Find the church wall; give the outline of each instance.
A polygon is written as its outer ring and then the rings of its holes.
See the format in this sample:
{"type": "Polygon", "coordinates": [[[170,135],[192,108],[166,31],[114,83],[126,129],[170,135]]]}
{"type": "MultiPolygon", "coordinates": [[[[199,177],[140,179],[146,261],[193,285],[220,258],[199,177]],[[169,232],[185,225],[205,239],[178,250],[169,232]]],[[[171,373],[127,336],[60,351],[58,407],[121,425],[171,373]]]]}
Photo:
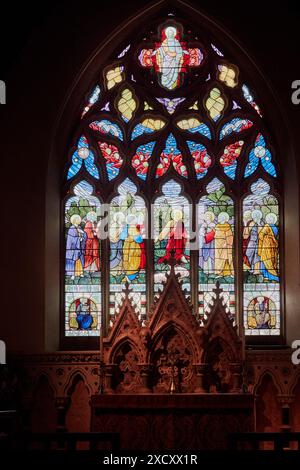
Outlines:
{"type": "MultiPolygon", "coordinates": [[[[50,431],[56,429],[65,429],[71,432],[82,432],[90,430],[90,402],[91,396],[99,393],[99,356],[98,352],[76,352],[36,355],[14,356],[13,363],[22,379],[21,390],[22,396],[21,407],[23,416],[27,416],[27,422],[31,423],[32,430],[41,431],[50,431]],[[58,419],[59,415],[64,419],[58,419]]],[[[282,407],[290,407],[290,417],[289,430],[294,431],[299,431],[299,406],[300,372],[299,366],[291,366],[289,361],[291,350],[270,352],[262,351],[248,351],[246,358],[247,368],[247,391],[255,396],[256,408],[254,421],[256,430],[262,432],[274,432],[282,430],[288,424],[282,422],[282,407]]],[[[124,399],[126,404],[126,393],[124,399]]]]}

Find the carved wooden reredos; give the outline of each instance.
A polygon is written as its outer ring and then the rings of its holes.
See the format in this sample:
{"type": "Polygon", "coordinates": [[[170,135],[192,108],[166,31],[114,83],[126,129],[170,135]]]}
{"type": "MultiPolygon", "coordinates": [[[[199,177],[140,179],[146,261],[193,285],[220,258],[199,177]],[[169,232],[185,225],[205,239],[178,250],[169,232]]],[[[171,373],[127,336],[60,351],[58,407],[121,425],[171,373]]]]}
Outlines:
{"type": "Polygon", "coordinates": [[[223,305],[219,285],[215,290],[216,297],[208,317],[200,327],[200,321],[194,313],[189,300],[185,296],[173,268],[165,284],[163,292],[153,305],[145,321],[139,319],[129,298],[127,288],[123,305],[112,319],[112,324],[108,336],[102,340],[101,365],[101,392],[106,393],[184,393],[227,392],[240,393],[242,386],[242,342],[223,305]]]}

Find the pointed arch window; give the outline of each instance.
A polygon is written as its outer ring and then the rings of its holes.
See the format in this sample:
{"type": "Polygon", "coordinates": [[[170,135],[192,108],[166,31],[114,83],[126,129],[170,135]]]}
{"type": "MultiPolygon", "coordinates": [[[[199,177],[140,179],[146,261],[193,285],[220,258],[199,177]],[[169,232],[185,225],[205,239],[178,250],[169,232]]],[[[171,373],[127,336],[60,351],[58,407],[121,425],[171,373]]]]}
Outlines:
{"type": "Polygon", "coordinates": [[[110,315],[120,307],[126,288],[140,318],[145,318],[155,296],[159,296],[172,262],[187,296],[191,297],[195,314],[200,324],[210,308],[216,284],[219,280],[227,313],[252,341],[282,338],[282,288],[280,266],[281,234],[280,174],[275,149],[256,94],[248,84],[245,72],[219,44],[205,25],[198,25],[178,14],[163,14],[151,21],[151,26],[143,28],[112,52],[109,60],[100,66],[96,81],[88,92],[78,115],[78,129],[73,136],[68,155],[65,177],[66,185],[64,239],[65,266],[64,273],[64,335],[77,337],[99,335],[101,325],[108,328],[110,315]],[[106,217],[108,230],[99,230],[99,226],[106,217]]]}
{"type": "Polygon", "coordinates": [[[234,204],[232,199],[226,193],[225,185],[215,177],[207,186],[205,195],[200,198],[198,205],[199,269],[199,284],[198,288],[199,296],[199,315],[204,318],[214,297],[213,289],[215,289],[216,281],[219,281],[222,292],[223,300],[229,316],[234,318],[235,314],[235,274],[234,251],[234,204]]]}
{"type": "Polygon", "coordinates": [[[182,283],[182,287],[188,292],[190,292],[190,273],[191,269],[189,244],[191,228],[190,205],[188,199],[181,194],[181,186],[175,181],[171,179],[162,186],[162,194],[155,199],[154,203],[152,216],[154,232],[154,291],[163,290],[163,282],[166,281],[166,274],[170,272],[170,263],[175,263],[175,271],[182,283]]]}
{"type": "Polygon", "coordinates": [[[64,225],[65,241],[65,265],[64,269],[65,285],[64,305],[65,309],[65,333],[66,337],[77,336],[98,336],[100,332],[102,304],[101,288],[102,289],[100,250],[100,243],[97,234],[97,225],[101,216],[101,204],[98,198],[94,196],[94,189],[87,181],[81,180],[73,189],[73,195],[67,198],[64,207],[65,221],[64,225]]]}
{"type": "Polygon", "coordinates": [[[130,284],[131,290],[129,297],[133,302],[140,317],[145,317],[146,313],[146,272],[147,258],[146,251],[147,223],[145,202],[143,198],[136,194],[137,188],[134,183],[127,178],[118,186],[118,194],[112,199],[109,209],[109,268],[110,272],[109,281],[109,310],[111,314],[115,313],[122,303],[124,296],[123,292],[126,283],[130,284]]]}

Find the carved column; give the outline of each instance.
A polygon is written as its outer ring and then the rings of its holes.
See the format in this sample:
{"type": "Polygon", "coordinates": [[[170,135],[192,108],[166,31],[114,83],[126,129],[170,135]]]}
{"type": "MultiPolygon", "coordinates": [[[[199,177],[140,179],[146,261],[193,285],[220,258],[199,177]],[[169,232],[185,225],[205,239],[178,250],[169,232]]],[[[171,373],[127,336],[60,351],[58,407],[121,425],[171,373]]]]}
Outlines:
{"type": "Polygon", "coordinates": [[[56,397],[55,400],[55,404],[57,411],[57,420],[56,431],[59,432],[65,432],[67,431],[65,423],[66,414],[70,401],[70,397],[66,397],[64,396],[62,397],[56,397]]]}
{"type": "Polygon", "coordinates": [[[232,393],[241,393],[242,383],[242,368],[240,363],[231,363],[230,366],[230,370],[232,377],[232,383],[230,391],[232,393]]]}
{"type": "Polygon", "coordinates": [[[104,366],[104,393],[107,394],[112,394],[114,393],[113,386],[113,378],[115,366],[114,364],[108,364],[104,366]]]}
{"type": "Polygon", "coordinates": [[[197,385],[194,391],[194,393],[206,393],[206,390],[204,386],[205,376],[208,364],[204,363],[200,364],[197,364],[194,366],[196,374],[197,380],[197,385]]]}
{"type": "Polygon", "coordinates": [[[139,392],[142,393],[152,393],[152,391],[150,387],[150,377],[152,369],[152,366],[149,364],[139,364],[139,370],[141,382],[141,387],[140,385],[139,392]]]}

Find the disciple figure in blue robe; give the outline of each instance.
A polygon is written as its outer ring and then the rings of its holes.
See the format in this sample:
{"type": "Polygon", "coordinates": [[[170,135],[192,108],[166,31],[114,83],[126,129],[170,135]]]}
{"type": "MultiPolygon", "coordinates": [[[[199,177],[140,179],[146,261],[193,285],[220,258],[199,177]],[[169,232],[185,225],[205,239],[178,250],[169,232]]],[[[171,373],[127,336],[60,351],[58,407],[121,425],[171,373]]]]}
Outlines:
{"type": "Polygon", "coordinates": [[[73,214],[70,219],[71,225],[67,232],[66,249],[66,275],[71,277],[73,279],[79,276],[83,277],[84,273],[84,260],[85,248],[86,240],[87,236],[80,226],[81,221],[81,217],[77,214],[73,214]]]}
{"type": "Polygon", "coordinates": [[[259,210],[252,210],[252,221],[249,225],[249,236],[245,255],[246,255],[250,268],[250,272],[254,274],[261,274],[260,257],[258,251],[258,243],[259,233],[261,229],[262,212],[259,210]]]}
{"type": "Polygon", "coordinates": [[[202,268],[205,274],[209,275],[214,273],[215,244],[215,216],[213,212],[209,211],[204,213],[203,218],[204,219],[200,226],[199,235],[199,247],[200,251],[199,262],[200,268],[202,268]]]}

